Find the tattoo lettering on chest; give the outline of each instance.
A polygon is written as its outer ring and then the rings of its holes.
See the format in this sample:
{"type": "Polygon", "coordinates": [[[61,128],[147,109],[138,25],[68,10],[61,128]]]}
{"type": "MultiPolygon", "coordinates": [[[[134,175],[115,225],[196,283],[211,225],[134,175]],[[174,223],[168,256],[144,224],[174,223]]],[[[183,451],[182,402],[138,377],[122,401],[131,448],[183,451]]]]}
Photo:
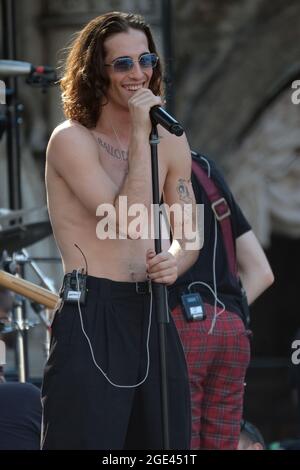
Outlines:
{"type": "Polygon", "coordinates": [[[192,198],[189,191],[188,184],[191,182],[186,181],[183,179],[179,179],[177,185],[177,192],[179,195],[179,199],[184,202],[186,203],[190,203],[192,202],[192,198]]]}
{"type": "Polygon", "coordinates": [[[118,160],[127,161],[128,159],[128,151],[123,150],[116,148],[110,144],[104,141],[99,137],[97,137],[97,140],[99,144],[109,155],[118,160]]]}

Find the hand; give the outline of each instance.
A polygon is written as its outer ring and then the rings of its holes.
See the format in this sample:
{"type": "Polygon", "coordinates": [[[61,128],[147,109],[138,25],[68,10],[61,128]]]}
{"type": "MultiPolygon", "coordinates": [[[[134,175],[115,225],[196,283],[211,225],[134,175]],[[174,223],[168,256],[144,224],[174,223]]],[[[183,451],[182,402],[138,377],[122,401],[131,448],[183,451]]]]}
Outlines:
{"type": "Polygon", "coordinates": [[[150,89],[145,88],[141,88],[135,92],[129,100],[128,104],[132,120],[133,128],[138,128],[143,127],[149,134],[151,130],[150,110],[153,106],[158,105],[162,105],[162,101],[160,97],[154,95],[150,89]]]}
{"type": "Polygon", "coordinates": [[[155,251],[153,249],[149,249],[146,253],[146,264],[148,279],[155,282],[164,284],[169,285],[173,284],[176,280],[178,276],[177,264],[175,257],[171,253],[167,252],[162,252],[156,255],[155,251]]]}

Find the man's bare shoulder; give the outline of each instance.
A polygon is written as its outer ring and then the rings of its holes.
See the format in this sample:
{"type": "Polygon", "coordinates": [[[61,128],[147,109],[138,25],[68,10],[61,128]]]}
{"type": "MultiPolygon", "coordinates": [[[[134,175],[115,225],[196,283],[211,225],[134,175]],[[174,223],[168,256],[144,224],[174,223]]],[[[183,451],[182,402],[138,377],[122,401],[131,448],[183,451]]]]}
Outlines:
{"type": "Polygon", "coordinates": [[[73,159],[76,155],[79,159],[81,155],[91,155],[97,156],[97,146],[94,138],[89,130],[78,122],[67,120],[57,126],[53,131],[48,143],[47,150],[47,162],[54,165],[63,158],[67,161],[68,155],[72,155],[73,159]]]}
{"type": "Polygon", "coordinates": [[[58,143],[67,143],[76,139],[76,141],[83,139],[85,142],[89,142],[93,143],[94,140],[90,131],[84,126],[79,123],[80,122],[67,120],[57,126],[53,131],[49,140],[49,144],[58,143]]]}

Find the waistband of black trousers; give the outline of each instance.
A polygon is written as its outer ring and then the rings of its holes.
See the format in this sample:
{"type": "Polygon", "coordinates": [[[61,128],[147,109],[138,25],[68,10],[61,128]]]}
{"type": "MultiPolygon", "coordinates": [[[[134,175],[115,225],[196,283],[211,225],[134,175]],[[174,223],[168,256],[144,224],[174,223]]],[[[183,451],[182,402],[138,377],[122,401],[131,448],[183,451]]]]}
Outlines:
{"type": "MultiPolygon", "coordinates": [[[[145,295],[150,294],[151,290],[151,281],[132,282],[114,281],[114,280],[87,275],[86,282],[86,286],[88,291],[93,291],[100,295],[104,297],[115,296],[126,296],[145,295]]],[[[62,289],[65,284],[65,279],[72,273],[66,273],[64,277],[62,289]]]]}

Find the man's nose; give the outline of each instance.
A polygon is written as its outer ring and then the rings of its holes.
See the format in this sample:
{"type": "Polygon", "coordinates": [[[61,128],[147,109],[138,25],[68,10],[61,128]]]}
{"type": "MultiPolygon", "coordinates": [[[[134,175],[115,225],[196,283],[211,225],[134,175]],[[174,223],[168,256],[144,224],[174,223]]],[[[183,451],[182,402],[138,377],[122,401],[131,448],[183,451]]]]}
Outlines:
{"type": "Polygon", "coordinates": [[[130,72],[130,75],[135,77],[136,78],[143,78],[144,76],[144,71],[140,65],[140,63],[138,62],[134,62],[133,66],[130,72]]]}

